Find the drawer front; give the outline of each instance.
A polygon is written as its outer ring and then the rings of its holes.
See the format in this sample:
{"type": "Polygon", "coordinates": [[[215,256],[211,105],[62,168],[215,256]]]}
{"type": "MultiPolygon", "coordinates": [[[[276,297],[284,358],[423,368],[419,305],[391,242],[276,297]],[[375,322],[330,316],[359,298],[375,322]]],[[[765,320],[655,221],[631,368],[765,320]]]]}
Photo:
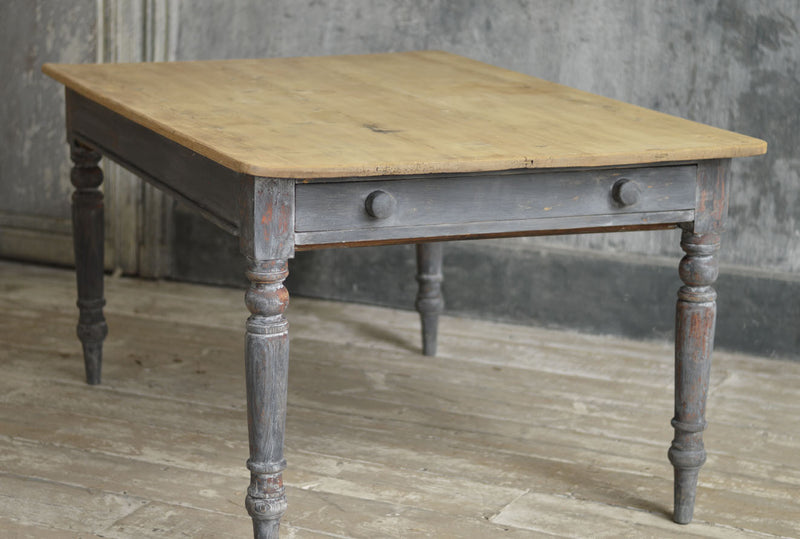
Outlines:
{"type": "Polygon", "coordinates": [[[696,165],[683,165],[626,169],[546,172],[480,176],[442,177],[314,183],[297,183],[296,188],[296,233],[393,228],[428,227],[464,224],[590,216],[605,216],[693,210],[695,202],[696,165]]]}

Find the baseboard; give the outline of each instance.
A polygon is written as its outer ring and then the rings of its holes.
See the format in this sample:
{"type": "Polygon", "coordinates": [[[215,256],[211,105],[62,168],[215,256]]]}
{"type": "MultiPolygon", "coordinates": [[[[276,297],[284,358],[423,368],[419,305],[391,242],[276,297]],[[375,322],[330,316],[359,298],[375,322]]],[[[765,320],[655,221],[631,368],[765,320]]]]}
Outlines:
{"type": "MultiPolygon", "coordinates": [[[[678,260],[550,248],[530,249],[509,248],[507,241],[449,242],[444,247],[444,285],[446,313],[459,316],[646,339],[672,339],[676,293],[681,284],[677,272],[678,260]]],[[[717,347],[726,350],[800,360],[800,279],[770,276],[766,272],[723,267],[717,284],[718,296],[717,347]]],[[[291,294],[412,309],[416,293],[414,246],[408,245],[299,252],[290,263],[290,275],[286,282],[291,294]]],[[[221,285],[246,286],[244,259],[238,254],[238,241],[203,220],[177,211],[175,218],[177,237],[172,278],[221,285]]]]}
{"type": "MultiPolygon", "coordinates": [[[[580,251],[511,249],[471,242],[447,243],[445,250],[443,287],[447,314],[530,325],[571,329],[598,334],[613,334],[639,339],[673,339],[676,293],[681,284],[677,274],[678,259],[671,265],[648,262],[641,257],[605,256],[580,251]]],[[[800,360],[800,280],[774,278],[754,272],[723,268],[717,282],[718,304],[716,343],[718,349],[800,360]]],[[[316,251],[298,254],[290,267],[289,289],[293,294],[375,304],[412,309],[416,289],[413,245],[387,247],[316,251]]]]}
{"type": "Polygon", "coordinates": [[[66,266],[74,265],[73,247],[71,234],[61,234],[48,230],[41,230],[17,228],[0,226],[0,256],[9,259],[66,266]]]}

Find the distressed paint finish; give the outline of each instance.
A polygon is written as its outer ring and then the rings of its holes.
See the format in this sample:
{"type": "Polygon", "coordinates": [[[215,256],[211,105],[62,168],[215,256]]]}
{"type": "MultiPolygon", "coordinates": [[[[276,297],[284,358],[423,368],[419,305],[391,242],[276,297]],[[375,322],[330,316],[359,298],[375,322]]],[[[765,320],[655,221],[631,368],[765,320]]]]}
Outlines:
{"type": "Polygon", "coordinates": [[[672,423],[675,433],[668,455],[674,467],[674,522],[688,524],[693,516],[699,470],[706,461],[706,453],[703,442],[703,432],[706,427],[705,413],[716,324],[716,292],[713,286],[719,274],[718,254],[727,208],[727,184],[730,160],[714,160],[700,163],[698,167],[697,198],[694,222],[683,225],[681,247],[685,254],[679,265],[679,274],[684,285],[679,289],[676,310],[675,348],[675,409],[672,423]]]}
{"type": "Polygon", "coordinates": [[[98,164],[102,156],[91,148],[73,139],[71,143],[71,156],[73,166],[70,177],[75,190],[72,197],[72,210],[73,236],[77,281],[79,316],[77,334],[83,347],[86,377],[88,384],[99,384],[101,379],[102,351],[103,341],[107,334],[107,327],[102,310],[105,303],[103,291],[104,216],[103,205],[103,193],[98,189],[103,181],[103,174],[98,164]]]}
{"type": "Polygon", "coordinates": [[[485,222],[497,219],[498,208],[502,208],[504,220],[525,220],[583,215],[615,215],[690,210],[694,208],[696,196],[697,172],[695,164],[656,167],[572,169],[555,171],[539,170],[532,172],[520,170],[500,173],[387,178],[365,181],[299,183],[296,188],[298,211],[296,222],[298,232],[331,231],[364,228],[387,228],[395,226],[434,225],[453,223],[485,222]],[[396,206],[390,215],[377,219],[364,210],[365,202],[377,192],[389,194],[396,200],[396,206]],[[639,200],[632,204],[621,204],[613,199],[615,185],[622,177],[643,190],[639,200]]]}
{"type": "Polygon", "coordinates": [[[286,512],[287,503],[281,475],[287,464],[283,455],[288,377],[289,347],[288,323],[284,315],[289,302],[289,294],[283,283],[288,275],[288,259],[294,255],[294,181],[246,176],[241,184],[240,249],[248,261],[247,277],[251,284],[244,299],[251,314],[246,323],[245,360],[250,457],[246,464],[252,475],[245,505],[253,521],[254,537],[258,539],[278,539],[281,516],[286,512]]]}
{"type": "Polygon", "coordinates": [[[265,178],[245,176],[240,194],[240,249],[245,256],[258,260],[266,260],[290,258],[294,257],[294,229],[295,223],[294,180],[265,178]]]}
{"type": "Polygon", "coordinates": [[[699,469],[705,463],[706,457],[703,441],[703,431],[706,427],[705,412],[713,346],[716,317],[716,293],[713,286],[718,274],[718,263],[716,254],[719,249],[719,235],[711,233],[699,236],[686,229],[682,236],[681,246],[687,255],[681,261],[679,274],[684,284],[679,291],[676,314],[675,377],[675,410],[672,425],[675,430],[675,436],[669,451],[669,458],[675,469],[674,502],[674,521],[685,525],[692,520],[699,469]]]}
{"type": "Polygon", "coordinates": [[[296,187],[296,248],[304,250],[331,245],[361,245],[397,242],[418,239],[481,237],[585,232],[589,229],[609,230],[665,228],[693,220],[698,177],[696,163],[685,163],[660,166],[572,169],[553,171],[506,171],[484,174],[391,177],[358,181],[346,180],[300,183],[296,187]],[[391,193],[396,200],[396,207],[390,216],[376,220],[365,208],[365,201],[376,191],[391,193]],[[624,206],[613,199],[615,185],[622,178],[634,182],[644,191],[636,203],[624,206]]]}
{"type": "Polygon", "coordinates": [[[246,498],[246,507],[253,520],[254,536],[258,539],[277,539],[280,519],[286,510],[287,504],[281,473],[286,467],[283,451],[286,410],[289,351],[288,323],[283,314],[289,303],[289,295],[282,283],[288,274],[287,260],[258,261],[250,259],[247,274],[251,284],[245,296],[246,304],[251,314],[246,325],[245,365],[250,456],[246,464],[252,475],[246,498]]]}
{"type": "Polygon", "coordinates": [[[730,172],[730,160],[712,160],[699,163],[697,172],[696,209],[693,230],[697,235],[709,232],[722,232],[728,209],[727,179],[730,172]]]}
{"type": "Polygon", "coordinates": [[[441,242],[416,244],[417,273],[416,278],[418,285],[418,292],[415,304],[416,309],[420,315],[423,351],[424,356],[436,356],[439,315],[444,310],[444,301],[441,289],[443,279],[442,270],[443,246],[441,242]]]}

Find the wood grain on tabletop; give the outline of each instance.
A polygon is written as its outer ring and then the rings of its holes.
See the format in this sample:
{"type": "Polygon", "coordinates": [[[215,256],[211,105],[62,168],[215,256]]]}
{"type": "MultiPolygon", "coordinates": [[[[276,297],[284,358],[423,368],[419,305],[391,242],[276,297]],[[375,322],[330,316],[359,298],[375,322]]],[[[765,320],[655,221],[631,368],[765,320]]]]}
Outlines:
{"type": "Polygon", "coordinates": [[[448,172],[471,172],[532,168],[600,166],[751,156],[766,152],[764,141],[634,106],[444,52],[428,51],[366,55],[133,64],[44,64],[43,71],[63,84],[138,123],[238,172],[261,176],[311,179],[328,177],[394,175],[448,172]]]}

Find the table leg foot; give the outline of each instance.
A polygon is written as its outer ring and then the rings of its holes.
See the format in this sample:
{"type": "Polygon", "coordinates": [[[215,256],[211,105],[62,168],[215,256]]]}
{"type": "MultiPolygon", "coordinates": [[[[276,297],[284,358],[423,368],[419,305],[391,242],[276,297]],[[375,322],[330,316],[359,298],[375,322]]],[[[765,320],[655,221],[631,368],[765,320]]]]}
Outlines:
{"type": "Polygon", "coordinates": [[[246,507],[253,520],[255,538],[277,538],[280,520],[288,507],[282,480],[282,471],[286,468],[283,452],[286,412],[289,350],[288,323],[284,315],[290,298],[283,282],[288,274],[287,260],[274,260],[262,261],[250,260],[247,275],[251,283],[245,298],[251,316],[247,319],[245,359],[250,458],[246,464],[252,475],[246,498],[246,507]]]}
{"type": "Polygon", "coordinates": [[[252,519],[255,539],[278,539],[279,535],[280,519],[287,509],[287,503],[282,482],[281,473],[273,474],[260,474],[251,471],[251,482],[246,499],[246,507],[252,519]]]}
{"type": "Polygon", "coordinates": [[[441,290],[442,277],[442,243],[421,243],[416,245],[417,259],[417,279],[419,286],[415,306],[420,315],[422,328],[422,334],[423,354],[429,356],[436,355],[437,345],[439,316],[444,307],[444,301],[441,290]]]}
{"type": "Polygon", "coordinates": [[[675,413],[672,423],[675,433],[669,453],[669,458],[675,469],[674,500],[674,511],[673,520],[678,523],[686,524],[692,521],[699,469],[707,459],[703,441],[703,432],[706,426],[705,414],[716,319],[716,293],[713,286],[718,274],[718,263],[716,255],[721,242],[717,233],[695,234],[685,229],[682,236],[681,246],[686,254],[680,264],[680,277],[684,284],[679,290],[676,313],[675,379],[675,413]]]}
{"type": "Polygon", "coordinates": [[[699,472],[699,468],[691,470],[684,469],[680,470],[676,469],[674,473],[674,506],[673,521],[679,524],[686,524],[690,523],[693,517],[697,483],[699,472]]]}
{"type": "Polygon", "coordinates": [[[255,539],[278,539],[279,535],[279,522],[271,520],[253,520],[254,536],[255,539]]]}
{"type": "Polygon", "coordinates": [[[91,385],[98,385],[101,381],[102,355],[102,342],[97,343],[86,342],[82,343],[84,359],[85,375],[87,383],[91,385]]]}
{"type": "Polygon", "coordinates": [[[103,174],[98,165],[101,155],[92,149],[76,141],[71,141],[71,158],[73,162],[71,181],[75,189],[72,198],[72,215],[74,248],[78,295],[79,319],[77,334],[83,346],[85,368],[87,384],[99,384],[101,380],[102,352],[103,341],[107,334],[107,327],[103,313],[105,302],[103,295],[104,223],[103,195],[99,188],[103,180],[103,174]]]}

